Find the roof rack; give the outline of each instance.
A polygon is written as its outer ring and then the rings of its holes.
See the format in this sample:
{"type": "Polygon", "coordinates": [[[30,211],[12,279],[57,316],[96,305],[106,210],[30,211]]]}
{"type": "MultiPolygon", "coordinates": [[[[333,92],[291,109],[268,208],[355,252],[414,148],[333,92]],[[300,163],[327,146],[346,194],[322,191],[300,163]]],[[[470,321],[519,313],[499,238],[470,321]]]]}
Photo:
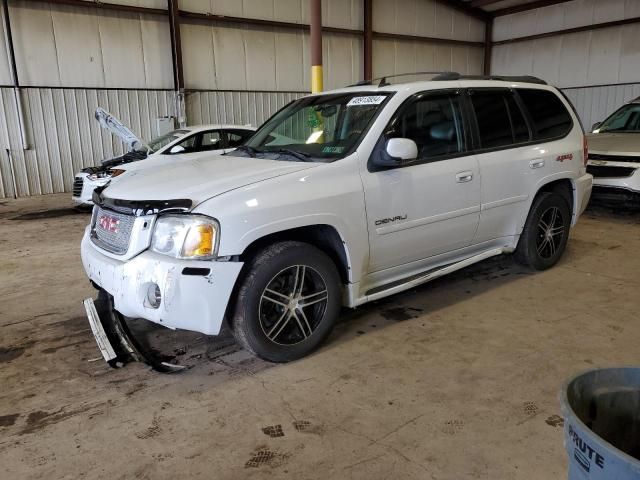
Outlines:
{"type": "Polygon", "coordinates": [[[487,76],[479,75],[464,75],[454,72],[450,72],[448,73],[444,73],[433,78],[432,80],[437,81],[460,80],[494,80],[499,81],[520,82],[540,84],[547,85],[547,82],[537,77],[528,75],[518,76],[511,76],[491,75],[487,76]]]}
{"type": "Polygon", "coordinates": [[[457,72],[447,71],[422,71],[420,72],[410,72],[384,76],[368,80],[364,80],[348,86],[350,87],[372,85],[374,82],[379,81],[378,87],[390,85],[387,81],[388,78],[393,78],[417,75],[435,75],[430,79],[434,81],[475,80],[490,80],[516,82],[530,83],[547,85],[547,82],[537,77],[525,75],[523,76],[511,76],[491,75],[487,76],[479,75],[463,75],[457,72]]]}
{"type": "Polygon", "coordinates": [[[455,75],[460,76],[460,74],[456,72],[444,71],[421,71],[419,72],[409,72],[391,75],[387,75],[380,77],[368,80],[363,80],[356,83],[348,86],[349,87],[368,85],[372,85],[374,82],[379,81],[378,87],[390,85],[387,81],[388,78],[393,78],[406,76],[419,75],[433,75],[437,77],[447,75],[455,75]]]}

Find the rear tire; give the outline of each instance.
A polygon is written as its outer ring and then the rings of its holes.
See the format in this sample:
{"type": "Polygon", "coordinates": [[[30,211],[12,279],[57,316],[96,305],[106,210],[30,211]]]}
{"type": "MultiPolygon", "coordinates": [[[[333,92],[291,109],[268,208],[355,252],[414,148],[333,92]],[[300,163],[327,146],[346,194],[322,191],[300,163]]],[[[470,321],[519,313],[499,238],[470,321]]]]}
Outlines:
{"type": "Polygon", "coordinates": [[[560,194],[553,192],[541,192],[534,200],[515,252],[515,259],[520,263],[536,270],[545,270],[556,264],[562,256],[568,240],[571,221],[571,211],[565,198],[560,194]]]}
{"type": "Polygon", "coordinates": [[[306,356],[320,346],[330,333],[339,314],[342,294],[340,277],[333,261],[323,251],[302,242],[286,241],[273,244],[258,252],[248,263],[237,296],[230,322],[235,338],[244,348],[263,359],[274,362],[287,362],[306,356]]]}

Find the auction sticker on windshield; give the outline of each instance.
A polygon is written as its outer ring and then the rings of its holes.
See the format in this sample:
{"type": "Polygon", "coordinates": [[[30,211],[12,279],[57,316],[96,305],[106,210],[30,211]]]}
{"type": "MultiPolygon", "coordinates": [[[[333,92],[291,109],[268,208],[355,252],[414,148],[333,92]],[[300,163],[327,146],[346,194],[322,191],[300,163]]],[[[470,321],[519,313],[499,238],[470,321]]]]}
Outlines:
{"type": "Polygon", "coordinates": [[[382,95],[377,96],[369,96],[355,97],[350,100],[347,104],[348,108],[349,106],[372,105],[376,105],[380,104],[385,100],[386,96],[382,95]]]}

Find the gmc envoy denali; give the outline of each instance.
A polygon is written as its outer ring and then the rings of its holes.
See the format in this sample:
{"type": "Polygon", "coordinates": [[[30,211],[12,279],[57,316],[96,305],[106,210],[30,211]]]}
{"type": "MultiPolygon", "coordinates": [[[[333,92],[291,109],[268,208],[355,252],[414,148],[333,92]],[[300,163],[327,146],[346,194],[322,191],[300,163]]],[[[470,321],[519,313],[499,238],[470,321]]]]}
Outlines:
{"type": "Polygon", "coordinates": [[[144,319],[166,327],[217,335],[225,318],[239,343],[259,357],[278,363],[307,356],[327,338],[343,306],[351,308],[402,291],[493,256],[512,252],[518,261],[539,271],[553,266],[563,254],[571,230],[588,203],[593,177],[585,172],[587,149],[583,129],[568,100],[556,89],[533,77],[471,78],[448,72],[427,81],[390,85],[385,79],[309,96],[293,101],[267,120],[243,146],[212,163],[201,159],[123,174],[116,182],[95,192],[93,215],[82,241],[82,261],[88,277],[99,292],[97,301],[85,299],[87,313],[102,354],[112,365],[133,358],[147,361],[160,370],[179,368],[153,358],[131,334],[124,319],[144,319]]]}

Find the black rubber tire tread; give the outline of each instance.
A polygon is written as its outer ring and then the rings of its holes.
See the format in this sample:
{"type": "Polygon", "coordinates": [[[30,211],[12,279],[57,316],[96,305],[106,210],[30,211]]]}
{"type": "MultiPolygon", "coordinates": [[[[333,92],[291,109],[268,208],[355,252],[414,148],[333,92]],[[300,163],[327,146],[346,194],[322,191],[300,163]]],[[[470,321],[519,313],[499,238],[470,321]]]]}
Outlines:
{"type": "Polygon", "coordinates": [[[564,196],[555,192],[540,192],[534,200],[514,254],[514,257],[517,262],[523,265],[539,271],[548,269],[555,265],[559,260],[564,252],[568,240],[571,222],[571,214],[569,206],[564,196]],[[538,224],[543,213],[549,208],[554,206],[558,207],[563,218],[565,229],[562,240],[554,256],[549,259],[545,259],[538,255],[536,247],[536,241],[538,224]]]}
{"type": "Polygon", "coordinates": [[[230,326],[236,340],[241,346],[253,354],[265,360],[280,363],[292,361],[308,355],[320,346],[330,333],[339,315],[341,306],[342,292],[340,277],[335,265],[328,255],[310,244],[294,241],[283,241],[267,246],[255,254],[245,267],[230,320],[230,326]],[[313,267],[323,278],[327,286],[328,300],[324,317],[317,329],[305,340],[297,344],[288,346],[277,345],[269,340],[264,334],[258,320],[258,308],[261,295],[268,282],[281,270],[295,264],[303,264],[313,267]]]}

